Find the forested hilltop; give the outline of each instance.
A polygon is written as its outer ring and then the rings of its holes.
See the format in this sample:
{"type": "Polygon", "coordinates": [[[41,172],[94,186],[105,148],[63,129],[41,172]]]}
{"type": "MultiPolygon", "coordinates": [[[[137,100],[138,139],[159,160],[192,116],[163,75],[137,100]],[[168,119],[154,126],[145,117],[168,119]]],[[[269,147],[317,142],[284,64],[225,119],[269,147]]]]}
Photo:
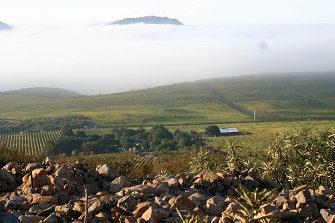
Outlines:
{"type": "Polygon", "coordinates": [[[28,88],[17,90],[13,90],[4,92],[0,92],[0,95],[17,95],[34,96],[39,97],[58,98],[68,98],[84,96],[81,94],[70,90],[55,88],[39,87],[35,87],[33,88],[28,88]]]}
{"type": "Polygon", "coordinates": [[[0,21],[0,30],[4,30],[11,29],[11,27],[7,24],[0,21]]]}
{"type": "Polygon", "coordinates": [[[128,18],[123,18],[125,19],[115,21],[110,24],[115,25],[125,25],[141,23],[148,24],[162,24],[179,25],[183,25],[181,22],[176,19],[172,19],[167,17],[149,16],[144,16],[146,17],[128,18]]]}

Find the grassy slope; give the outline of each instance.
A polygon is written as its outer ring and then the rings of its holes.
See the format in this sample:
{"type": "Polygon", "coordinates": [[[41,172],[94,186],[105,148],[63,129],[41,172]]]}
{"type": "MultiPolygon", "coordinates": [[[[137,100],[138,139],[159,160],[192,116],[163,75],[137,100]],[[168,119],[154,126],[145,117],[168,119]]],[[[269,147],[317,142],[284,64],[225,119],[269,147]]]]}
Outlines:
{"type": "MultiPolygon", "coordinates": [[[[0,118],[13,119],[24,119],[62,117],[87,117],[92,119],[100,125],[137,125],[170,124],[178,125],[185,124],[235,122],[247,122],[253,120],[248,116],[236,111],[220,101],[217,96],[196,82],[190,82],[136,91],[107,95],[91,96],[63,99],[38,97],[18,95],[0,95],[0,118]]],[[[231,101],[244,109],[251,112],[255,109],[258,115],[273,121],[301,120],[314,119],[335,119],[335,89],[335,73],[328,73],[324,74],[307,74],[303,75],[299,74],[291,75],[285,74],[275,75],[254,75],[203,80],[231,101]]]]}
{"type": "Polygon", "coordinates": [[[14,90],[5,92],[0,92],[0,95],[17,95],[34,96],[39,97],[58,98],[67,98],[84,96],[76,92],[69,90],[56,88],[36,87],[33,88],[27,88],[18,90],[14,90]]]}
{"type": "Polygon", "coordinates": [[[101,125],[135,125],[168,124],[199,123],[213,122],[240,121],[248,121],[250,118],[242,114],[215,100],[210,93],[204,91],[201,87],[194,83],[184,83],[143,90],[124,93],[65,99],[47,99],[38,97],[18,96],[0,96],[0,102],[3,106],[0,107],[0,117],[12,119],[26,119],[37,118],[78,116],[91,118],[96,121],[101,125]]]}
{"type": "Polygon", "coordinates": [[[239,106],[250,112],[256,111],[257,115],[272,121],[303,120],[309,120],[307,119],[318,120],[335,119],[335,88],[335,72],[327,72],[323,73],[310,73],[266,75],[253,75],[206,80],[206,82],[219,91],[233,102],[239,106]]]}

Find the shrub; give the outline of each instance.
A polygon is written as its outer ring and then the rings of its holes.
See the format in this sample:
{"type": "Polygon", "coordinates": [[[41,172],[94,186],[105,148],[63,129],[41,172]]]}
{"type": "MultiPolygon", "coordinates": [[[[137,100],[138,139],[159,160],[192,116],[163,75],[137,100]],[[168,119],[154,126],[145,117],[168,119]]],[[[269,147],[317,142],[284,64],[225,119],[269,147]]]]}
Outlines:
{"type": "Polygon", "coordinates": [[[45,154],[41,153],[34,155],[26,155],[24,151],[10,148],[5,145],[1,143],[0,144],[0,166],[3,166],[8,163],[12,161],[14,161],[18,163],[33,162],[40,162],[45,158],[45,154]]]}
{"type": "Polygon", "coordinates": [[[312,135],[310,128],[305,128],[298,130],[291,136],[283,134],[277,134],[274,139],[272,144],[268,149],[268,156],[266,161],[260,167],[261,171],[261,175],[269,180],[274,181],[286,187],[292,188],[302,184],[307,184],[315,188],[322,185],[334,188],[335,184],[334,180],[335,176],[335,134],[328,132],[323,132],[316,136],[312,135]]]}

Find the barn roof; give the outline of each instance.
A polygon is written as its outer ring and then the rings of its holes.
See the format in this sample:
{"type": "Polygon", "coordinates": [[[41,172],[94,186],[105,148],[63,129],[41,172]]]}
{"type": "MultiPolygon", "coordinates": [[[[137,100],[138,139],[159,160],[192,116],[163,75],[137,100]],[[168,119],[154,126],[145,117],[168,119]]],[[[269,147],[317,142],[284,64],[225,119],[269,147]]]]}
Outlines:
{"type": "Polygon", "coordinates": [[[220,133],[224,133],[222,134],[227,133],[238,133],[239,131],[235,128],[220,128],[220,133]]]}

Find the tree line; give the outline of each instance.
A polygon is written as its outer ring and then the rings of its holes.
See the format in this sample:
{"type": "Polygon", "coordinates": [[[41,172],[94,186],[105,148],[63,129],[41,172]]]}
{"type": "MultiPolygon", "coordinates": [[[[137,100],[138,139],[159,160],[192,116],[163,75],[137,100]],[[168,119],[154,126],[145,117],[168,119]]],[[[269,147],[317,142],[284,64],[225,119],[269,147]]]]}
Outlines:
{"type": "Polygon", "coordinates": [[[135,129],[121,128],[117,129],[111,134],[106,134],[101,136],[96,134],[88,136],[84,131],[78,131],[74,133],[71,127],[64,127],[60,138],[54,141],[47,143],[46,150],[54,154],[63,153],[67,155],[102,153],[106,153],[115,152],[121,150],[150,151],[157,153],[165,149],[172,150],[192,146],[195,142],[195,140],[185,132],[178,129],[171,133],[166,127],[159,125],[158,126],[154,126],[149,130],[142,128],[135,129]]]}

